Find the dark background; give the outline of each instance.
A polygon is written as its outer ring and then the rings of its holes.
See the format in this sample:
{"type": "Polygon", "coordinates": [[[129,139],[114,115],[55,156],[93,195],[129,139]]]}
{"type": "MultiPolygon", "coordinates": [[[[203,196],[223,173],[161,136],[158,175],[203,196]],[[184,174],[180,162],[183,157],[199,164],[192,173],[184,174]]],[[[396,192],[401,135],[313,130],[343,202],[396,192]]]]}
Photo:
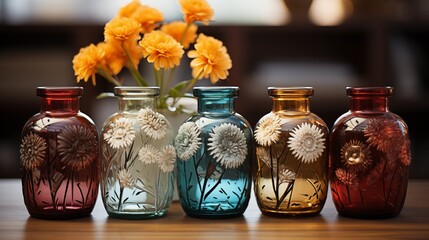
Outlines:
{"type": "MultiPolygon", "coordinates": [[[[409,127],[412,152],[411,178],[429,178],[429,163],[427,159],[429,152],[429,143],[427,121],[429,102],[426,96],[429,91],[429,0],[360,0],[350,1],[353,5],[353,13],[338,25],[330,26],[320,26],[309,20],[307,13],[311,1],[285,0],[292,18],[287,23],[275,25],[220,22],[200,27],[199,31],[222,40],[227,47],[233,61],[229,79],[218,84],[223,85],[235,85],[240,87],[240,94],[235,109],[254,125],[259,118],[271,110],[271,101],[267,94],[267,86],[313,86],[316,92],[311,102],[311,110],[322,118],[331,128],[336,118],[348,110],[348,101],[345,91],[345,86],[393,86],[395,90],[390,100],[390,110],[403,118],[409,127]]],[[[35,92],[36,86],[70,86],[79,85],[84,87],[84,95],[81,99],[81,110],[92,118],[99,128],[105,118],[116,110],[116,100],[95,100],[98,93],[112,90],[112,86],[99,78],[96,88],[89,83],[76,83],[71,61],[80,48],[103,40],[104,21],[86,21],[70,19],[66,21],[28,19],[18,22],[11,22],[4,2],[1,2],[0,29],[0,106],[2,117],[2,125],[0,137],[0,178],[19,177],[19,149],[21,129],[29,118],[39,111],[39,101],[35,92]]],[[[182,63],[183,70],[178,72],[187,80],[190,75],[187,63],[182,63]]],[[[209,81],[201,81],[199,85],[210,85],[209,81]]]]}

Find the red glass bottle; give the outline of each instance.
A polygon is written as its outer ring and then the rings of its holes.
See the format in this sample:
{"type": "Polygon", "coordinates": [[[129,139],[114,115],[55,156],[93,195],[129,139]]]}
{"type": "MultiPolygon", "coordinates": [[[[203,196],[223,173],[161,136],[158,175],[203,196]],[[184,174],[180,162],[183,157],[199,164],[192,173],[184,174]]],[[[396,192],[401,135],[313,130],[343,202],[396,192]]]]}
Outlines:
{"type": "Polygon", "coordinates": [[[330,174],[332,197],[337,210],[340,215],[359,218],[378,218],[395,217],[401,212],[405,200],[409,175],[409,169],[411,161],[410,144],[407,125],[399,116],[389,111],[387,98],[393,94],[393,87],[347,87],[347,94],[350,98],[350,110],[338,118],[333,127],[330,138],[330,174]]]}
{"type": "Polygon", "coordinates": [[[40,112],[31,117],[23,127],[20,149],[22,188],[25,204],[30,215],[37,218],[60,219],[84,217],[91,213],[95,204],[98,195],[99,177],[98,169],[99,165],[98,152],[98,133],[93,121],[79,109],[79,99],[83,93],[83,87],[38,87],[36,93],[41,99],[41,108],[40,112]]]}

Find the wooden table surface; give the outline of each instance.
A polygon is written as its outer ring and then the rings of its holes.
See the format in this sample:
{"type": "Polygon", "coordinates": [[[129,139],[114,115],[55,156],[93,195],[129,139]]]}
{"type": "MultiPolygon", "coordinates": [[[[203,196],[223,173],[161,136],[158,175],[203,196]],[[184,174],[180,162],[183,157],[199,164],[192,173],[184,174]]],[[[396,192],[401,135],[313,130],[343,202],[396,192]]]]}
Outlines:
{"type": "Polygon", "coordinates": [[[73,239],[77,240],[92,239],[214,239],[319,239],[343,239],[347,240],[358,239],[429,239],[429,180],[410,180],[407,197],[404,208],[398,217],[389,219],[367,220],[347,218],[339,216],[336,211],[331,198],[329,197],[320,215],[306,218],[275,218],[262,215],[259,210],[253,196],[247,209],[242,217],[227,219],[220,219],[214,220],[193,218],[186,215],[178,202],[174,202],[167,215],[161,218],[148,220],[126,220],[110,218],[105,211],[100,198],[98,200],[95,208],[90,217],[72,220],[41,220],[30,217],[24,205],[21,189],[21,183],[19,179],[2,179],[0,183],[0,239],[73,239]]]}

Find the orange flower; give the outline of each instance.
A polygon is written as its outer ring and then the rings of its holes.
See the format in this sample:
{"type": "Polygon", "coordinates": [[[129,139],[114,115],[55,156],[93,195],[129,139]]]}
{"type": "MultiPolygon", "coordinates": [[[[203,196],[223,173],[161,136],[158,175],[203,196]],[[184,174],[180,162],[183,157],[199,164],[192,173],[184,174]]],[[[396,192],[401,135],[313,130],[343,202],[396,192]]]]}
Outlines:
{"type": "Polygon", "coordinates": [[[156,70],[172,68],[179,65],[184,52],[183,46],[178,43],[174,38],[167,34],[161,31],[156,30],[150,33],[145,34],[143,38],[138,44],[142,47],[143,55],[145,58],[147,57],[148,62],[153,63],[156,70]]]}
{"type": "Polygon", "coordinates": [[[140,36],[139,34],[140,28],[140,24],[135,20],[130,18],[122,17],[118,17],[120,18],[115,18],[108,22],[105,26],[104,32],[105,40],[108,41],[115,41],[124,42],[130,40],[138,40],[140,36]]]}
{"type": "Polygon", "coordinates": [[[200,34],[197,40],[195,46],[194,44],[195,50],[188,51],[188,57],[195,58],[191,61],[190,65],[192,69],[192,73],[193,77],[199,79],[206,78],[210,77],[210,81],[214,84],[220,79],[225,79],[229,75],[228,71],[232,66],[232,62],[226,48],[222,42],[212,37],[209,37],[203,34],[200,34]]]}
{"type": "Polygon", "coordinates": [[[129,3],[121,8],[120,9],[118,13],[118,16],[121,17],[125,17],[130,18],[135,11],[142,6],[139,0],[134,0],[129,3]]]}
{"type": "Polygon", "coordinates": [[[136,11],[129,17],[140,23],[141,27],[140,31],[143,33],[147,33],[153,31],[157,25],[157,23],[164,21],[163,13],[156,9],[148,6],[142,6],[136,9],[136,11]]]}
{"type": "Polygon", "coordinates": [[[72,61],[75,74],[77,78],[77,82],[83,79],[86,83],[91,76],[92,82],[95,87],[96,83],[96,79],[95,75],[97,72],[97,67],[102,64],[103,58],[105,54],[103,50],[99,47],[95,46],[93,43],[88,46],[80,49],[79,54],[75,55],[72,61]]]}
{"type": "Polygon", "coordinates": [[[213,19],[214,13],[213,9],[210,6],[205,0],[179,0],[179,3],[181,7],[181,10],[184,15],[184,20],[188,23],[192,23],[198,21],[200,21],[207,25],[209,21],[213,19]]]}
{"type": "Polygon", "coordinates": [[[189,48],[190,44],[194,42],[197,36],[196,31],[197,33],[197,25],[193,24],[188,25],[184,22],[180,21],[175,21],[163,25],[160,30],[170,35],[171,36],[183,45],[185,49],[189,48]]]}
{"type": "Polygon", "coordinates": [[[141,33],[147,33],[153,31],[156,27],[156,23],[164,21],[163,13],[158,10],[158,9],[143,5],[142,6],[138,0],[133,0],[133,1],[121,8],[118,14],[119,17],[124,17],[131,18],[135,20],[141,24],[141,33]]]}
{"type": "Polygon", "coordinates": [[[121,45],[111,41],[99,43],[101,49],[105,52],[105,56],[103,59],[103,64],[108,69],[115,75],[119,74],[123,68],[127,64],[128,60],[127,54],[124,50],[128,51],[131,60],[136,68],[142,56],[142,52],[140,47],[135,43],[130,42],[130,41],[122,43],[122,47],[121,45]]]}

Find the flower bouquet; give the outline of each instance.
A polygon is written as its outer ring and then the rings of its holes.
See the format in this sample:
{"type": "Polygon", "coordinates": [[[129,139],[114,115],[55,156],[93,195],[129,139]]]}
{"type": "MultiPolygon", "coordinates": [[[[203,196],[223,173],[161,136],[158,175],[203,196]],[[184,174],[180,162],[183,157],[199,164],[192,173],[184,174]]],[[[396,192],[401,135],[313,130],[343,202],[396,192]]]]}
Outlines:
{"type": "MultiPolygon", "coordinates": [[[[91,80],[95,87],[97,80],[97,74],[115,86],[121,86],[125,80],[118,75],[126,69],[130,74],[138,86],[158,86],[160,90],[160,97],[157,104],[158,109],[168,109],[175,112],[183,110],[178,106],[178,101],[185,97],[190,97],[188,91],[192,89],[198,80],[209,78],[212,84],[227,78],[232,62],[227,50],[222,41],[201,33],[197,35],[198,23],[208,25],[213,18],[214,12],[210,5],[204,0],[178,0],[183,16],[183,20],[164,22],[164,17],[162,12],[154,8],[141,4],[138,0],[134,0],[121,8],[116,16],[107,23],[104,28],[104,41],[81,48],[74,57],[72,63],[77,82],[91,80]],[[190,60],[192,79],[181,81],[173,85],[174,72],[181,63],[185,53],[190,60]],[[144,76],[139,68],[142,58],[153,66],[153,81],[151,82],[144,76]]],[[[113,96],[109,91],[99,94],[98,98],[113,96]]]]}

